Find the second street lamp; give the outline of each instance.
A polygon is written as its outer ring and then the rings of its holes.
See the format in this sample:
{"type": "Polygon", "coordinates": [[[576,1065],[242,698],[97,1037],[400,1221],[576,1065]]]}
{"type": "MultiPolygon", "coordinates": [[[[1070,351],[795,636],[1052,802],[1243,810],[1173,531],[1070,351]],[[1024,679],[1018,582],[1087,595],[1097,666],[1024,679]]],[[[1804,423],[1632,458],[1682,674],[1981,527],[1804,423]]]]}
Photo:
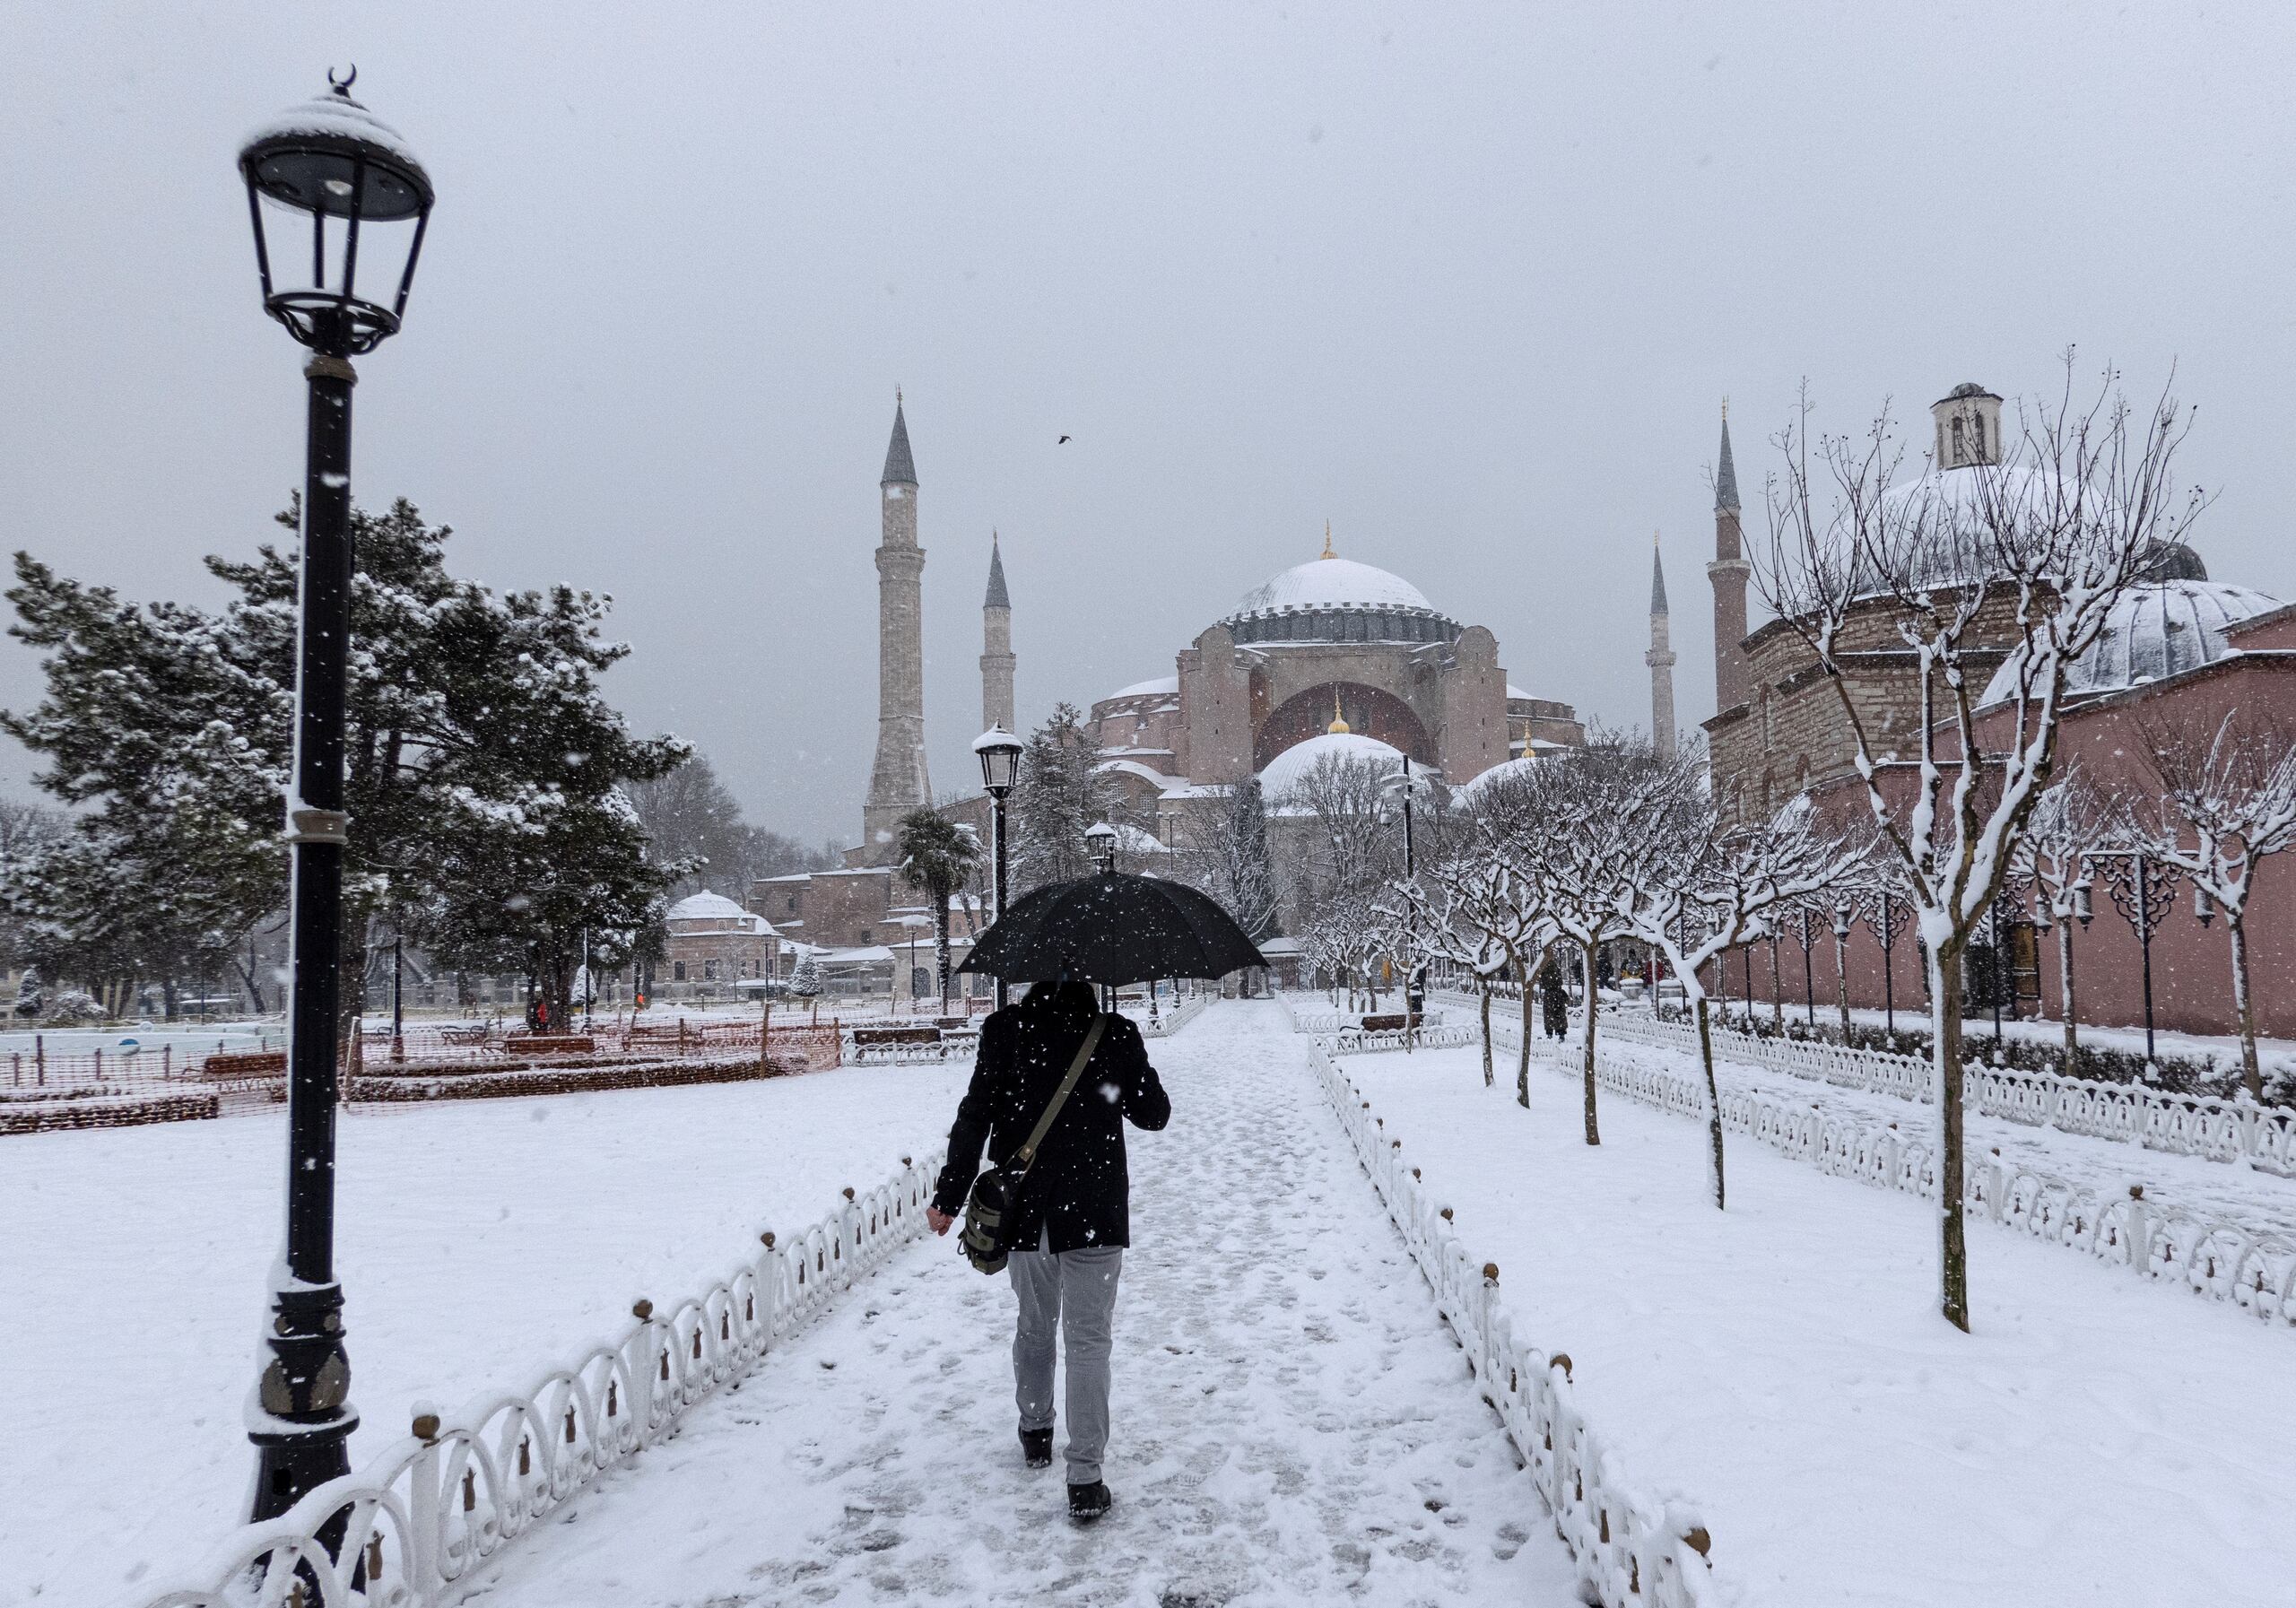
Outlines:
{"type": "MultiPolygon", "coordinates": [[[[1007,847],[1006,799],[1015,785],[1022,746],[1018,739],[1000,726],[993,726],[977,738],[972,745],[981,767],[984,787],[992,801],[993,922],[1003,918],[1007,900],[1007,847]]],[[[1009,1003],[1008,986],[1001,976],[996,982],[996,1007],[1002,1011],[1009,1003]]]]}
{"type": "Polygon", "coordinates": [[[344,856],[348,839],[344,768],[353,557],[350,529],[351,357],[367,352],[399,329],[434,195],[427,174],[404,142],[330,78],[332,91],[276,117],[250,137],[238,157],[251,214],[265,310],[310,351],[294,739],[285,836],[292,847],[286,1238],[263,1334],[264,1366],[247,1416],[259,1460],[250,1517],[259,1522],[284,1512],[309,1490],[348,1472],[347,1441],[359,1419],[349,1401],[350,1369],[332,1257],[344,856]],[[370,285],[380,278],[389,302],[361,293],[362,266],[370,285]]]}

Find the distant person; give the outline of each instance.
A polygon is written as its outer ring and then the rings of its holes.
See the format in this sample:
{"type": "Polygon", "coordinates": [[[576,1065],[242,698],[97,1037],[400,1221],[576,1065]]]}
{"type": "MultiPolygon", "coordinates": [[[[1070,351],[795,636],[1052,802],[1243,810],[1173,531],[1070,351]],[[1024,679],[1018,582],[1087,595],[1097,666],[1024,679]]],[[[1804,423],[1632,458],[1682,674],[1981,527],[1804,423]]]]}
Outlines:
{"type": "MultiPolygon", "coordinates": [[[[1113,1316],[1123,1251],[1129,1244],[1128,1185],[1123,1124],[1157,1132],[1170,1121],[1170,1105],[1135,1024],[1121,1015],[1110,1015],[1069,1100],[1064,1103],[1005,1213],[1002,1239],[1019,1308],[1013,1352],[1020,1440],[1028,1468],[1048,1467],[1052,1460],[1056,1330],[1065,1330],[1068,1435],[1065,1455],[1070,1515],[1081,1523],[1098,1519],[1112,1504],[1101,1471],[1108,1437],[1113,1316]]],[[[948,1155],[926,1215],[934,1232],[944,1235],[964,1212],[986,1149],[992,1164],[1004,1169],[1048,1108],[1100,1014],[1093,987],[1073,982],[1036,984],[1023,1003],[991,1014],[983,1022],[976,1068],[950,1134],[948,1155]]]]}

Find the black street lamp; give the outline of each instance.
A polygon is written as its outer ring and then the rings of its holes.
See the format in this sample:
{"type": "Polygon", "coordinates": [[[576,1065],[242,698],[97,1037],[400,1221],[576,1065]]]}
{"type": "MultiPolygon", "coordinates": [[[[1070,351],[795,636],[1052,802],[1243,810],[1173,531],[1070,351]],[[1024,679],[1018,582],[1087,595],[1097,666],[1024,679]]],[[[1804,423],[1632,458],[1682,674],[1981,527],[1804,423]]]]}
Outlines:
{"type": "MultiPolygon", "coordinates": [[[[972,746],[980,764],[984,787],[992,802],[992,845],[994,905],[993,921],[1001,919],[1007,904],[1007,853],[1006,800],[1016,782],[1022,746],[1018,739],[1000,726],[993,726],[976,739],[972,746]]],[[[1008,986],[1001,976],[996,982],[996,1006],[1001,1010],[1008,1004],[1008,986]]]]}
{"type": "Polygon", "coordinates": [[[348,1472],[347,1442],[359,1420],[348,1399],[350,1372],[332,1256],[344,850],[347,841],[344,765],[350,599],[353,559],[349,526],[352,363],[399,329],[434,195],[426,172],[398,135],[348,95],[352,79],[334,82],[331,92],[283,113],[254,134],[240,152],[265,310],[313,353],[305,368],[309,395],[294,767],[285,835],[292,847],[286,1243],[262,1341],[267,1356],[248,1417],[259,1459],[251,1517],[257,1523],[284,1512],[308,1491],[348,1472]],[[389,304],[361,294],[361,270],[387,283],[389,304]]]}
{"type": "Polygon", "coordinates": [[[1112,825],[1103,820],[1086,830],[1083,835],[1088,850],[1093,857],[1097,871],[1103,875],[1112,874],[1116,867],[1118,834],[1112,825]]]}

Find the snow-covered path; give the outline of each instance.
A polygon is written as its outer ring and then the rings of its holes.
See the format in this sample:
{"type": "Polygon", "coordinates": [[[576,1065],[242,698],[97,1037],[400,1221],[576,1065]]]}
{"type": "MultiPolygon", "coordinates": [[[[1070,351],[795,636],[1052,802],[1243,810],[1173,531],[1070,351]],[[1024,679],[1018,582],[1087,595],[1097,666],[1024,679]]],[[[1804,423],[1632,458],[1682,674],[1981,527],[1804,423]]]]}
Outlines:
{"type": "Polygon", "coordinates": [[[1570,1564],[1494,1417],[1473,1392],[1464,1362],[1273,1005],[1227,1004],[1150,1050],[1173,1096],[1174,1121],[1162,1134],[1131,1134],[1135,1246],[1126,1259],[1117,1323],[1109,1518],[1083,1530],[1066,1521],[1060,1469],[1025,1472],[1017,1453],[1009,1361],[1013,1299],[1007,1281],[973,1273],[947,1239],[913,1247],[760,1369],[505,1560],[484,1601],[517,1606],[809,1604],[918,1599],[1178,1606],[1320,1602],[1575,1604],[1570,1564]]]}

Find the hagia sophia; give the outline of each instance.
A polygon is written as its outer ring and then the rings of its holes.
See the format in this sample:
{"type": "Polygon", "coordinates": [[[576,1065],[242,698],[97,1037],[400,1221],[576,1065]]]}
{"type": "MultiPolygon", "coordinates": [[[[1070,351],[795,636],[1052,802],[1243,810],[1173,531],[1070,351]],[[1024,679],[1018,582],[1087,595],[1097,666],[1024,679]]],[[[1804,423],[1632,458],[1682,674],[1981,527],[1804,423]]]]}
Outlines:
{"type": "MultiPolygon", "coordinates": [[[[1167,847],[1183,842],[1186,818],[1256,775],[1274,808],[1324,754],[1346,754],[1435,772],[1449,786],[1585,745],[1587,733],[1573,708],[1512,683],[1491,629],[1456,618],[1405,578],[1339,554],[1326,526],[1321,552],[1253,588],[1173,654],[1170,671],[1092,700],[1086,726],[1126,814],[1167,847]]],[[[2214,722],[2237,707],[2296,725],[2296,608],[2248,587],[2212,581],[2197,554],[2182,548],[2121,602],[2102,641],[2074,667],[2067,690],[2062,748],[2102,778],[2121,770],[2145,721],[2214,722]]],[[[918,475],[900,401],[880,482],[880,731],[857,846],[840,870],[761,880],[744,902],[789,948],[801,945],[898,979],[891,945],[915,938],[923,908],[889,865],[900,818],[934,802],[925,751],[918,475]]],[[[1702,722],[1713,789],[1727,820],[1755,820],[1805,791],[1827,807],[1863,804],[1841,700],[1787,621],[1748,626],[1750,575],[1726,406],[1714,474],[1713,636],[1718,708],[1702,722]]],[[[2083,933],[2083,1018],[2131,1026],[2141,1011],[2167,1029],[2224,1032],[2230,1013],[2218,934],[2191,897],[2142,926],[2100,920],[2083,933]]],[[[2296,1030],[2296,872],[2270,860],[2261,869],[2252,932],[2262,1025],[2275,1034],[2296,1030]]],[[[1818,1011],[1839,988],[1831,931],[1822,943],[1756,944],[1728,960],[1724,987],[1818,1011]]],[[[1919,682],[1878,600],[1852,627],[1873,637],[1843,689],[1880,731],[1908,732],[1919,682]]],[[[1960,471],[2002,461],[2001,396],[1970,383],[1933,404],[1934,455],[1950,497],[1960,471]]],[[[1846,944],[1851,1004],[1918,1003],[1924,978],[1912,942],[1861,911],[1846,944]]],[[[981,725],[1016,731],[1011,602],[1000,554],[993,549],[983,604],[981,725]]],[[[2022,905],[2005,917],[1999,940],[2014,987],[2013,1014],[2055,1014],[2063,993],[2047,930],[2022,905]]],[[[1670,752],[1676,738],[1670,614],[1663,570],[1654,552],[1648,651],[1653,742],[1670,752]]],[[[711,911],[728,940],[757,936],[731,909],[711,911]]],[[[985,826],[985,801],[974,795],[942,808],[985,826]]]]}

